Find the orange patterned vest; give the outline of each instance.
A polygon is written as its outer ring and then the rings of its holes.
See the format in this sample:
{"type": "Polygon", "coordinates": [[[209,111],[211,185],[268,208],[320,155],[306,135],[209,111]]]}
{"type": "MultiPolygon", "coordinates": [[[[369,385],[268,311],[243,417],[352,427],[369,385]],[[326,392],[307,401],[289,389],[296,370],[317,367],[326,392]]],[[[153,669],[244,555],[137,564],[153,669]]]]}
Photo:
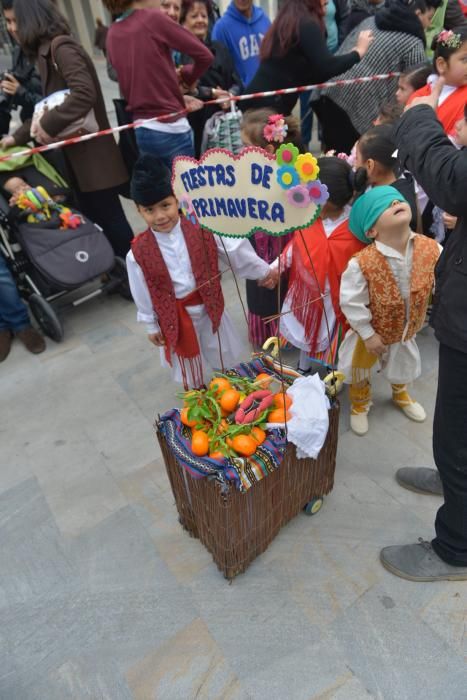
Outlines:
{"type": "MultiPolygon", "coordinates": [[[[377,249],[375,244],[371,244],[355,256],[368,284],[370,301],[369,306],[372,316],[371,325],[386,345],[396,343],[402,340],[407,321],[406,314],[406,304],[402,296],[388,261],[382,253],[377,249]]],[[[421,328],[425,319],[427,307],[434,282],[434,269],[439,256],[438,244],[433,240],[422,235],[416,235],[413,241],[413,251],[408,328],[405,336],[406,340],[414,336],[421,328]]]]}

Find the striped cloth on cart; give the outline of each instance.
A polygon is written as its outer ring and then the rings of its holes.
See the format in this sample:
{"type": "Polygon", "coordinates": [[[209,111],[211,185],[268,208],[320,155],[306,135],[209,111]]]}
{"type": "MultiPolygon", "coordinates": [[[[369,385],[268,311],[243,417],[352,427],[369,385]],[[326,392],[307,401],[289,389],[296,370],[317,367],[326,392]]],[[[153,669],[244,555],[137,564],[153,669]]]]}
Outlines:
{"type": "MultiPolygon", "coordinates": [[[[277,429],[268,432],[268,436],[264,443],[258,447],[253,457],[218,460],[195,456],[190,449],[191,441],[191,430],[184,426],[181,422],[179,409],[170,409],[159,419],[159,428],[163,433],[169,448],[180,465],[184,468],[195,478],[207,477],[216,479],[226,486],[231,482],[242,492],[246,492],[256,483],[279,467],[284,455],[287,443],[284,429],[277,429]]],[[[266,357],[261,357],[250,362],[241,364],[226,373],[231,376],[245,376],[253,378],[261,372],[269,373],[291,385],[298,373],[284,365],[284,375],[280,375],[280,368],[276,362],[266,357]]]]}

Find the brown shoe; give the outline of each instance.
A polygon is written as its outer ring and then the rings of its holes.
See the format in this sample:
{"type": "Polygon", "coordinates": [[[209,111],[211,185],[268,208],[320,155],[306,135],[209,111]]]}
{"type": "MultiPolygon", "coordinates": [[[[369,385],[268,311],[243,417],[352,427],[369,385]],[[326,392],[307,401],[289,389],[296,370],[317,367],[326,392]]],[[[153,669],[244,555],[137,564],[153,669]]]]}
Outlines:
{"type": "Polygon", "coordinates": [[[24,345],[28,351],[34,354],[38,354],[43,352],[45,350],[46,346],[43,336],[40,333],[30,326],[16,333],[16,335],[18,338],[24,345]]]}
{"type": "Polygon", "coordinates": [[[12,340],[13,336],[11,331],[7,329],[3,329],[5,330],[0,330],[0,362],[3,362],[7,357],[9,353],[11,348],[12,340]]]}

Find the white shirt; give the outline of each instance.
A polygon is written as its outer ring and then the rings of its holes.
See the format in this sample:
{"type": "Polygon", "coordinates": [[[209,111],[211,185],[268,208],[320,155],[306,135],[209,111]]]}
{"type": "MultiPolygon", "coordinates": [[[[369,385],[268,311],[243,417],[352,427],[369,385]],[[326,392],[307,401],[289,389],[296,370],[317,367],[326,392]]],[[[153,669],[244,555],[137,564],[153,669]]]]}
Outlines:
{"type": "MultiPolygon", "coordinates": [[[[152,230],[170,275],[174,288],[176,298],[183,298],[196,289],[196,283],[191,266],[190,258],[179,220],[174,228],[168,233],[163,233],[152,230]]],[[[229,268],[229,259],[235,274],[243,278],[254,279],[262,279],[269,273],[269,265],[258,256],[247,239],[231,239],[214,236],[218,251],[221,272],[229,268]],[[227,256],[224,247],[227,251],[227,256]]],[[[130,250],[126,258],[130,287],[137,309],[137,321],[146,323],[148,334],[158,333],[160,330],[143,273],[130,250]]],[[[190,312],[196,313],[200,311],[200,306],[190,307],[190,312]]]]}

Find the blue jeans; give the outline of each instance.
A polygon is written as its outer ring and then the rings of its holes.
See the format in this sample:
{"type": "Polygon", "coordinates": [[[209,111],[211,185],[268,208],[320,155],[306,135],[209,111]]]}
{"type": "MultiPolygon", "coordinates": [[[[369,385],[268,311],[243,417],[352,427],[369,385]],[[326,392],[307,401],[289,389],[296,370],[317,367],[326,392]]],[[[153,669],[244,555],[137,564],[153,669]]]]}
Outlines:
{"type": "Polygon", "coordinates": [[[143,127],[138,127],[135,131],[136,140],[140,154],[150,154],[158,157],[171,169],[173,160],[177,155],[194,156],[193,136],[191,130],[181,133],[166,133],[143,127]]]}
{"type": "Polygon", "coordinates": [[[0,253],[0,330],[9,330],[18,332],[31,325],[27,309],[20,297],[14,280],[7,266],[4,256],[0,253]]]}

